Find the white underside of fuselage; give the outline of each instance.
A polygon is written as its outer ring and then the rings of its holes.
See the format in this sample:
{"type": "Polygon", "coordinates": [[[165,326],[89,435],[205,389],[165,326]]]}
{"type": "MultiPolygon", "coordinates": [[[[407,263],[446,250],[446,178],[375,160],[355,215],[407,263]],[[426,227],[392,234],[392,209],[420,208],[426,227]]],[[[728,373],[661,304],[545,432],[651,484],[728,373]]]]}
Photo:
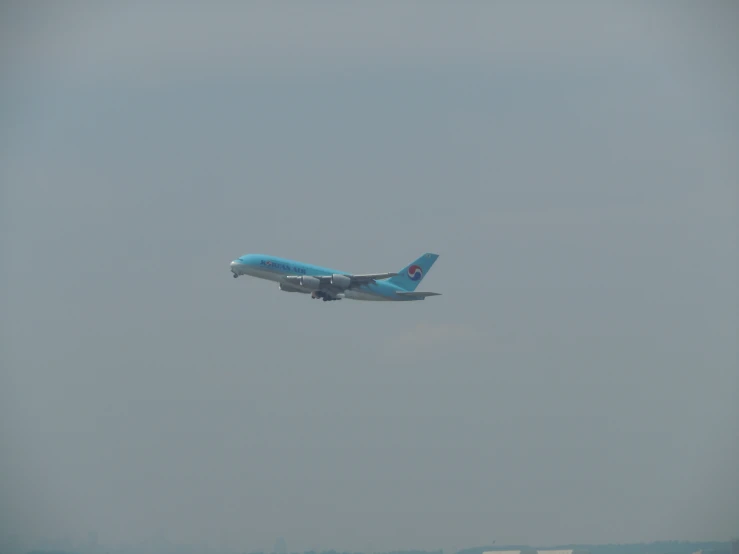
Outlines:
{"type": "MultiPolygon", "coordinates": [[[[342,298],[365,301],[391,301],[395,299],[383,295],[374,293],[365,286],[360,288],[341,291],[334,294],[332,291],[331,294],[337,298],[342,298]]],[[[285,283],[284,279],[287,275],[277,271],[269,270],[247,266],[242,266],[231,271],[238,275],[245,275],[281,283],[285,283]]],[[[299,287],[291,287],[291,291],[308,294],[314,291],[307,289],[302,289],[299,287]]]]}

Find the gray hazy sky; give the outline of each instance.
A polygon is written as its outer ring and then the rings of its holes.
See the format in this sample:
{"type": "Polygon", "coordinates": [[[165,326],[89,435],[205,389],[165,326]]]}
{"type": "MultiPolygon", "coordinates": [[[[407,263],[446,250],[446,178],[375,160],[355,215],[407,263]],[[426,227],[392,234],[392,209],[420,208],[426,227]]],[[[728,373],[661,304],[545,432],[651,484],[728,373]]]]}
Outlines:
{"type": "Polygon", "coordinates": [[[0,382],[0,537],[15,531],[32,540],[98,531],[103,542],[136,541],[161,532],[171,540],[260,549],[284,535],[289,549],[450,548],[489,543],[621,542],[663,539],[727,539],[739,531],[738,215],[739,148],[739,8],[730,2],[336,3],[104,4],[5,2],[0,10],[0,224],[2,228],[0,382]],[[320,303],[280,292],[273,283],[230,277],[228,262],[246,252],[270,253],[355,272],[397,270],[426,250],[442,255],[420,287],[444,296],[413,304],[320,303]]]}

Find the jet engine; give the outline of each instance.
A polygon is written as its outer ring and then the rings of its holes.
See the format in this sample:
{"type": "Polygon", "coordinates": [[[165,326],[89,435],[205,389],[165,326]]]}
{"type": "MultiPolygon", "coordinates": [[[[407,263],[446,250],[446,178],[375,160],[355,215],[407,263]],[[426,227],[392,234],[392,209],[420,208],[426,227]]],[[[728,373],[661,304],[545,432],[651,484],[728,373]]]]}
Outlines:
{"type": "Polygon", "coordinates": [[[333,274],[331,277],[331,285],[332,285],[338,288],[345,289],[349,288],[351,282],[351,278],[345,275],[339,274],[333,274]]]}
{"type": "Polygon", "coordinates": [[[321,282],[318,278],[310,276],[299,276],[299,282],[301,286],[310,290],[316,290],[320,288],[321,282]]]}
{"type": "Polygon", "coordinates": [[[287,292],[300,292],[299,289],[294,286],[284,283],[278,283],[279,289],[279,290],[287,292]]]}

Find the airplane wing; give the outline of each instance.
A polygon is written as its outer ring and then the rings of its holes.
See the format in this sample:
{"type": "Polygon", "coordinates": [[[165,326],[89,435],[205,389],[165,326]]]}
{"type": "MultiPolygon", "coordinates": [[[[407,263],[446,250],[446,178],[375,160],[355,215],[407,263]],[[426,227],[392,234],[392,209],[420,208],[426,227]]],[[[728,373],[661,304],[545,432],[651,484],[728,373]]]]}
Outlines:
{"type": "MultiPolygon", "coordinates": [[[[344,276],[351,280],[345,288],[351,288],[371,283],[378,280],[387,279],[398,274],[396,273],[375,273],[373,274],[348,274],[344,276]]],[[[330,285],[334,284],[332,280],[334,276],[330,275],[324,275],[320,276],[314,276],[321,281],[322,285],[330,285]]]]}
{"type": "Polygon", "coordinates": [[[378,273],[374,274],[366,274],[352,275],[350,276],[352,280],[358,283],[366,283],[390,278],[399,274],[397,273],[378,273]]]}
{"type": "Polygon", "coordinates": [[[291,275],[284,278],[285,282],[302,284],[304,279],[317,279],[320,283],[321,287],[335,288],[338,290],[343,290],[371,283],[378,280],[387,279],[398,274],[396,273],[376,273],[372,274],[359,274],[355,275],[351,274],[326,275],[300,276],[291,275]]]}
{"type": "Polygon", "coordinates": [[[396,291],[396,294],[400,296],[412,298],[423,298],[432,296],[441,295],[441,293],[429,292],[415,292],[417,291],[410,292],[406,292],[396,291]]]}

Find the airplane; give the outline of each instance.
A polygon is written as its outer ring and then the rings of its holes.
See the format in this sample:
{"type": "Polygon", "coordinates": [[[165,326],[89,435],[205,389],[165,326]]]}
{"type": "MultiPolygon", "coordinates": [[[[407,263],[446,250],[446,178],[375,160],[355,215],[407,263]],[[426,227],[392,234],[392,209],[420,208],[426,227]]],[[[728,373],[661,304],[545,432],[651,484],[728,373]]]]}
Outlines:
{"type": "Polygon", "coordinates": [[[363,274],[353,274],[277,257],[259,254],[249,254],[241,256],[230,263],[230,268],[234,278],[245,275],[278,282],[280,291],[311,294],[311,298],[326,301],[345,299],[372,301],[416,301],[441,294],[432,292],[419,292],[415,290],[438,257],[438,254],[426,253],[398,272],[363,274]]]}

